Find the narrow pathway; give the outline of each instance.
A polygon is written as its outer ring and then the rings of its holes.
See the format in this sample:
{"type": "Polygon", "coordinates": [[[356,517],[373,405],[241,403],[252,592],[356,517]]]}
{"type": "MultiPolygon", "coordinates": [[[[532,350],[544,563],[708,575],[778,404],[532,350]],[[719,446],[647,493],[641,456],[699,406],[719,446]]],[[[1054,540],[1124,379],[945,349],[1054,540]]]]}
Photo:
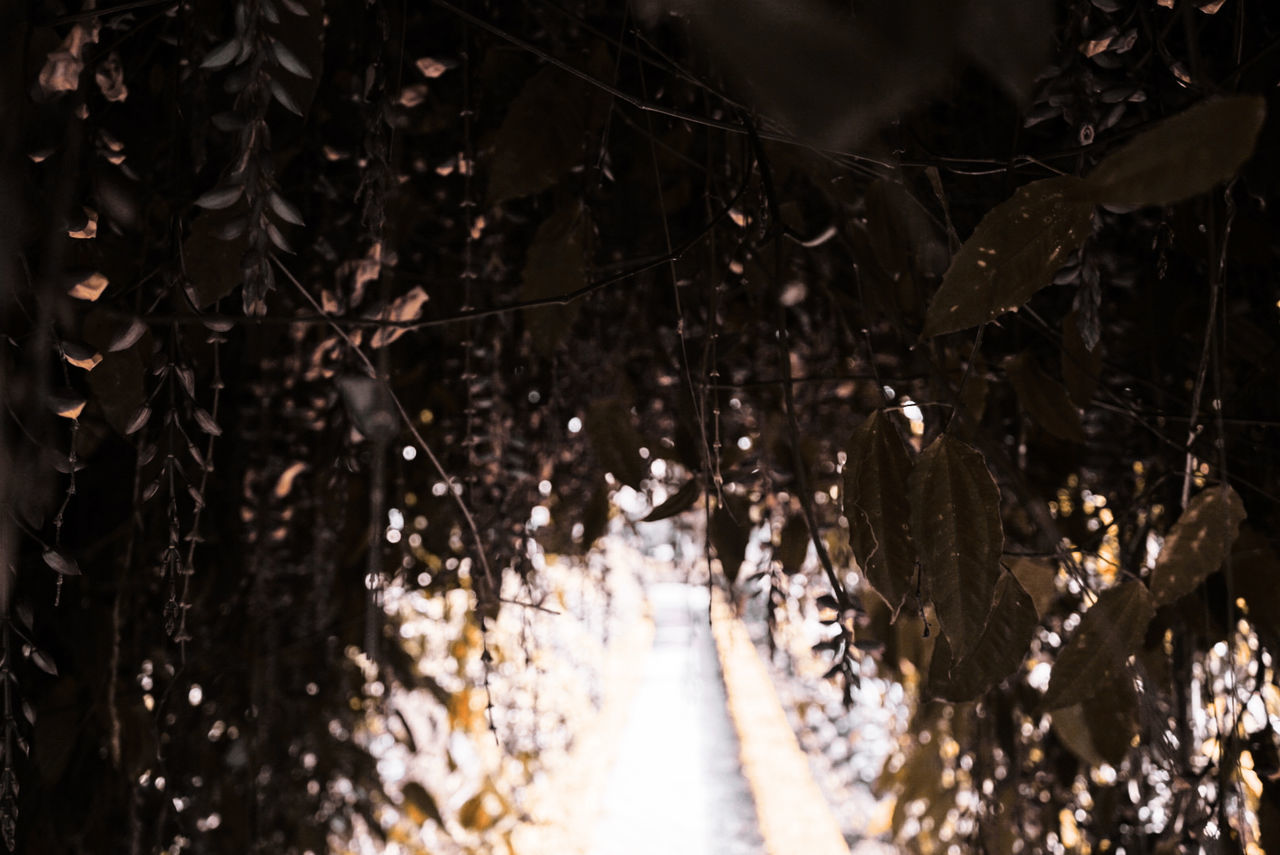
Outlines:
{"type": "Polygon", "coordinates": [[[674,583],[658,583],[649,588],[655,635],[633,702],[604,795],[601,813],[589,855],[763,855],[764,849],[751,792],[741,770],[738,738],[729,713],[715,643],[707,622],[708,604],[706,588],[674,583]]]}

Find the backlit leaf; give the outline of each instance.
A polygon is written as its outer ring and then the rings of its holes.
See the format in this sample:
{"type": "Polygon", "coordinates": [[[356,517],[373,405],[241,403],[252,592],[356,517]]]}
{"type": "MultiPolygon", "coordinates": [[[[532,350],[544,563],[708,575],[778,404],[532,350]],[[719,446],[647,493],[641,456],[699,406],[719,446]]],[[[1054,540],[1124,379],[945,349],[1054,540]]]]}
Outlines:
{"type": "Polygon", "coordinates": [[[1037,613],[1031,598],[1011,573],[1004,573],[997,582],[994,603],[980,637],[970,653],[956,662],[945,635],[938,640],[930,665],[928,688],[934,696],[957,702],[973,700],[1004,680],[1018,669],[1028,649],[1038,622],[1037,613]]]}
{"type": "Polygon", "coordinates": [[[699,480],[695,477],[685,482],[677,491],[669,496],[649,513],[642,521],[648,522],[666,519],[681,513],[693,506],[701,495],[701,486],[699,480]]]}
{"type": "Polygon", "coordinates": [[[402,791],[410,820],[417,825],[422,825],[428,818],[443,828],[444,822],[435,799],[421,784],[412,781],[404,785],[402,791]]]}
{"type": "Polygon", "coordinates": [[[911,539],[908,481],[912,466],[906,447],[897,429],[884,412],[875,412],[855,429],[848,444],[844,472],[844,512],[849,524],[849,542],[855,559],[871,585],[884,600],[895,618],[905,599],[912,590],[915,573],[915,549],[911,539]]]}
{"type": "Polygon", "coordinates": [[[1009,358],[1005,362],[1006,373],[1017,394],[1020,404],[1034,422],[1053,436],[1072,442],[1083,443],[1086,438],[1081,424],[1080,415],[1070,398],[1065,387],[1045,374],[1028,350],[1009,358]]]}
{"type": "Polygon", "coordinates": [[[924,579],[941,625],[957,658],[965,658],[979,641],[994,599],[996,585],[1001,575],[1000,559],[1004,538],[1000,514],[1000,492],[979,451],[945,434],[937,438],[922,452],[910,477],[911,531],[921,560],[924,579]]]}
{"type": "Polygon", "coordinates": [[[69,419],[75,419],[79,417],[86,403],[86,398],[73,390],[67,389],[50,393],[47,400],[50,410],[57,415],[69,419]]]}
{"type": "Polygon", "coordinates": [[[79,576],[81,572],[76,561],[62,547],[54,547],[45,550],[42,557],[46,565],[61,575],[68,576],[79,576]]]}
{"type": "Polygon", "coordinates": [[[1090,234],[1094,201],[1087,195],[1084,181],[1068,176],[1032,182],[1018,189],[1013,197],[990,211],[954,257],[928,309],[923,334],[924,338],[977,326],[1023,305],[1035,292],[1050,284],[1053,275],[1090,234]]]}
{"type": "Polygon", "coordinates": [[[1027,592],[1035,606],[1038,615],[1041,619],[1049,612],[1058,593],[1056,583],[1058,569],[1055,559],[1023,556],[1006,557],[1005,564],[1018,580],[1023,589],[1027,592]]]}
{"type": "Polygon", "coordinates": [[[1157,606],[1166,605],[1193,591],[1209,575],[1218,570],[1238,535],[1240,525],[1246,517],[1244,506],[1237,492],[1227,484],[1207,489],[1193,497],[1166,537],[1151,577],[1151,594],[1157,606]]]}
{"type": "Polygon", "coordinates": [[[1103,160],[1088,177],[1088,192],[1098,203],[1125,205],[1166,205],[1209,191],[1219,183],[1229,180],[1250,157],[1266,115],[1266,102],[1261,96],[1235,96],[1201,103],[1158,124],[1154,128],[1139,135],[1103,160]]]}
{"type": "Polygon", "coordinates": [[[1154,605],[1146,586],[1137,581],[1130,581],[1104,591],[1084,615],[1075,632],[1060,651],[1052,669],[1050,683],[1042,702],[1044,710],[1053,710],[1084,701],[1096,694],[1107,679],[1122,672],[1128,657],[1137,651],[1154,613],[1154,605]]]}
{"type": "Polygon", "coordinates": [[[108,279],[100,273],[94,272],[82,277],[75,277],[75,281],[70,285],[67,292],[70,297],[81,300],[90,301],[96,301],[102,294],[109,283],[108,279]]]}

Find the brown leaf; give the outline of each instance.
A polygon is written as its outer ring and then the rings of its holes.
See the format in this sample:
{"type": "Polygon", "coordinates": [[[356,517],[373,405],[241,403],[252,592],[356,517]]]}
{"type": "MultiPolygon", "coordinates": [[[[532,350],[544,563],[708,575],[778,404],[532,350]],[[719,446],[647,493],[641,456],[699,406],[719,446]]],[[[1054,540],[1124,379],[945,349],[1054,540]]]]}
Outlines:
{"type": "Polygon", "coordinates": [[[1029,351],[1024,351],[1018,355],[1009,357],[1005,361],[1006,373],[1017,394],[1019,401],[1033,421],[1053,436],[1072,442],[1082,443],[1086,440],[1079,414],[1062,384],[1045,375],[1029,351]]]}
{"type": "Polygon", "coordinates": [[[1033,182],[1018,189],[1012,198],[990,210],[956,255],[930,305],[922,335],[927,338],[976,326],[1022,306],[1035,292],[1051,283],[1053,275],[1089,235],[1094,205],[1082,180],[1067,176],[1033,182]]]}
{"type": "Polygon", "coordinates": [[[908,479],[912,470],[911,460],[899,433],[887,414],[878,411],[873,413],[855,429],[849,441],[843,474],[844,510],[849,526],[849,542],[855,559],[871,586],[885,601],[895,619],[904,601],[913,588],[916,554],[910,531],[911,506],[908,491],[908,479]]]}
{"type": "Polygon", "coordinates": [[[1151,594],[1157,606],[1167,605],[1193,591],[1202,581],[1219,568],[1238,535],[1240,525],[1246,517],[1244,506],[1238,494],[1228,484],[1207,489],[1193,497],[1166,537],[1151,576],[1151,594]]]}
{"type": "Polygon", "coordinates": [[[980,452],[943,433],[921,454],[909,479],[911,510],[911,533],[918,550],[925,580],[941,626],[958,658],[966,657],[978,642],[986,624],[1001,573],[1000,560],[1004,539],[1000,513],[1000,494],[980,452]]]}
{"type": "Polygon", "coordinates": [[[974,700],[1008,677],[1018,669],[1029,647],[1038,622],[1036,610],[1030,597],[1011,573],[1003,573],[996,586],[994,604],[979,638],[969,654],[957,662],[945,635],[937,641],[929,668],[928,689],[933,696],[957,702],[974,700]]]}
{"type": "Polygon", "coordinates": [[[1059,652],[1052,669],[1049,687],[1042,701],[1042,708],[1050,711],[1089,699],[1097,693],[1108,678],[1122,673],[1129,656],[1137,652],[1154,613],[1154,605],[1146,587],[1139,581],[1130,581],[1104,591],[1084,615],[1076,631],[1059,652]]]}

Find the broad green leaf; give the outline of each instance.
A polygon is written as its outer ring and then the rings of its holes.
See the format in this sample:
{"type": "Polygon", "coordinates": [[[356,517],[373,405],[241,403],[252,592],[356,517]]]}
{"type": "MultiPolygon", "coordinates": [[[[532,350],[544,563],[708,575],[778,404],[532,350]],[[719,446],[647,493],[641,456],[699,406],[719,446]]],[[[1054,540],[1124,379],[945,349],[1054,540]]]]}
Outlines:
{"type": "Polygon", "coordinates": [[[1011,573],[1004,573],[997,583],[994,603],[978,641],[968,655],[956,662],[946,636],[938,640],[930,665],[928,688],[934,696],[959,703],[978,698],[1018,669],[1028,649],[1038,621],[1036,610],[1031,598],[1011,573]]]}
{"type": "Polygon", "coordinates": [[[1207,192],[1216,185],[1232,178],[1253,153],[1258,135],[1266,116],[1265,99],[1259,96],[1236,96],[1201,103],[1156,125],[1105,158],[1087,178],[1089,195],[1100,204],[1135,205],[1167,205],[1207,192]]]}
{"type": "MultiPolygon", "coordinates": [[[[590,228],[588,215],[582,205],[572,205],[559,209],[539,227],[529,248],[522,276],[521,301],[560,297],[580,289],[586,285],[584,250],[584,235],[590,228]]],[[[524,310],[523,316],[535,349],[545,357],[553,354],[571,328],[579,310],[578,305],[572,303],[524,310]]]]}
{"type": "Polygon", "coordinates": [[[799,572],[807,555],[809,545],[811,540],[807,524],[801,514],[794,514],[785,522],[780,535],[780,543],[775,552],[775,556],[780,562],[784,573],[791,575],[799,572]]]}
{"type": "Polygon", "coordinates": [[[1050,284],[1052,277],[1090,233],[1094,201],[1087,195],[1085,181],[1067,176],[1033,182],[1018,189],[1013,197],[990,211],[954,257],[929,307],[922,336],[929,337],[974,327],[1022,306],[1035,292],[1050,284]]]}
{"type": "Polygon", "coordinates": [[[1020,404],[1034,422],[1050,434],[1066,441],[1082,443],[1086,440],[1079,414],[1063,385],[1044,374],[1028,350],[1009,358],[1005,362],[1006,373],[1017,394],[1020,404]]]}
{"type": "Polygon", "coordinates": [[[1084,615],[1075,633],[1060,651],[1052,670],[1050,684],[1042,702],[1042,708],[1050,711],[1087,700],[1096,694],[1108,678],[1122,673],[1128,657],[1137,651],[1154,613],[1154,605],[1147,589],[1140,581],[1129,581],[1101,593],[1095,603],[1084,615]]]}
{"type": "Polygon", "coordinates": [[[1166,537],[1151,577],[1151,594],[1157,606],[1166,605],[1193,591],[1208,576],[1219,569],[1238,535],[1240,525],[1247,516],[1239,494],[1227,484],[1205,490],[1193,497],[1166,537]]]}
{"type": "Polygon", "coordinates": [[[844,469],[844,512],[849,524],[849,541],[854,557],[869,583],[884,600],[895,619],[908,593],[912,592],[916,557],[910,530],[910,503],[908,495],[908,480],[912,467],[905,445],[887,414],[878,411],[873,413],[855,429],[849,441],[844,469]]]}
{"type": "Polygon", "coordinates": [[[693,477],[684,483],[679,489],[651,511],[642,521],[647,522],[663,520],[679,514],[693,506],[701,495],[701,485],[697,477],[693,477]]]}
{"type": "Polygon", "coordinates": [[[940,625],[958,659],[967,656],[981,638],[994,598],[996,585],[1001,575],[1000,560],[1004,539],[1001,521],[999,491],[979,451],[944,434],[935,439],[921,454],[910,477],[911,530],[922,564],[923,573],[940,625]]]}
{"type": "Polygon", "coordinates": [[[628,407],[616,398],[605,398],[593,402],[586,413],[585,430],[593,452],[605,472],[611,472],[621,483],[638,490],[648,471],[648,464],[639,454],[642,442],[632,423],[628,407]]]}

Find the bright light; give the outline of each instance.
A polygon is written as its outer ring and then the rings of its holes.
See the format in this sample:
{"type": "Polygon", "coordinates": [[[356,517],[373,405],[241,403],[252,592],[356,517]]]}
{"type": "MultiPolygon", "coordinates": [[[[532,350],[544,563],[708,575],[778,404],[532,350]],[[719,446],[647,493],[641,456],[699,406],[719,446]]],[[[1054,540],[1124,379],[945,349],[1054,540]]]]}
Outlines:
{"type": "Polygon", "coordinates": [[[192,706],[197,706],[202,702],[203,696],[202,687],[198,684],[193,684],[189,690],[188,697],[189,704],[192,706]]]}
{"type": "Polygon", "coordinates": [[[388,512],[388,519],[391,528],[399,530],[404,528],[404,519],[403,514],[399,508],[391,508],[388,512]]]}
{"type": "Polygon", "coordinates": [[[402,450],[402,456],[404,460],[411,461],[415,459],[417,455],[417,449],[413,446],[405,446],[402,450]]]}
{"type": "Polygon", "coordinates": [[[531,511],[530,524],[530,528],[538,528],[547,525],[550,521],[551,517],[549,509],[544,506],[539,505],[534,507],[531,511]]]}
{"type": "Polygon", "coordinates": [[[571,434],[575,434],[582,430],[582,420],[575,416],[570,419],[568,423],[568,429],[571,434]]]}
{"type": "Polygon", "coordinates": [[[737,440],[737,446],[739,450],[746,451],[750,450],[752,446],[751,440],[749,437],[744,435],[737,440]]]}

